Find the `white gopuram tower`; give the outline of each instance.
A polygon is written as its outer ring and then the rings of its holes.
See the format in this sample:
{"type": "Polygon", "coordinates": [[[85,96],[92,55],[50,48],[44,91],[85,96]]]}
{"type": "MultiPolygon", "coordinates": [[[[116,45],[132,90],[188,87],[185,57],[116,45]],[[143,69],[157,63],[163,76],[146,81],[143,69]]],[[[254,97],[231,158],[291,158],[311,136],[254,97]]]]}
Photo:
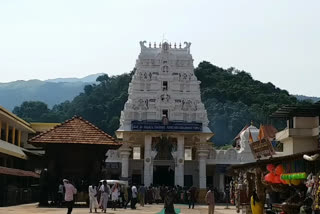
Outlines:
{"type": "Polygon", "coordinates": [[[209,152],[209,145],[208,140],[214,135],[208,127],[207,113],[201,100],[200,91],[200,83],[194,74],[193,58],[190,52],[191,43],[185,42],[183,47],[167,43],[150,45],[146,46],[146,41],[140,42],[141,52],[136,62],[136,69],[128,90],[129,97],[121,114],[120,127],[117,131],[117,137],[123,141],[123,145],[119,150],[119,157],[121,161],[121,177],[132,179],[132,182],[141,183],[147,186],[151,184],[180,185],[193,185],[206,189],[206,162],[209,152]]]}

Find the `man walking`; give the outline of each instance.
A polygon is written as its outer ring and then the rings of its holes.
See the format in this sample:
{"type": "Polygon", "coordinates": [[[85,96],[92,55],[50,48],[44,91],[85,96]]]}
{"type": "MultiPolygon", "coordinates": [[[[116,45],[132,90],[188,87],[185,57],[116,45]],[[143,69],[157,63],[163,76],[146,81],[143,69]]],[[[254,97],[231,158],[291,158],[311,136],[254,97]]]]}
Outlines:
{"type": "Polygon", "coordinates": [[[209,190],[206,195],[205,200],[208,205],[208,214],[214,214],[215,201],[214,192],[214,188],[211,186],[209,189],[209,190]]]}
{"type": "Polygon", "coordinates": [[[192,186],[188,191],[188,195],[189,207],[190,210],[191,206],[193,210],[194,208],[196,198],[196,194],[197,190],[196,187],[192,186]]]}
{"type": "Polygon", "coordinates": [[[99,191],[101,192],[100,205],[102,208],[102,212],[106,213],[108,202],[109,197],[111,190],[110,192],[110,188],[106,181],[104,179],[102,186],[101,186],[99,191]]]}
{"type": "Polygon", "coordinates": [[[97,212],[97,210],[99,206],[97,200],[97,188],[96,186],[92,184],[92,186],[91,184],[88,188],[89,201],[89,205],[90,213],[92,213],[92,208],[94,208],[96,214],[97,212]]]}
{"type": "Polygon", "coordinates": [[[139,188],[139,194],[140,204],[143,208],[145,203],[145,199],[146,187],[145,189],[144,184],[142,184],[139,188]]]}
{"type": "Polygon", "coordinates": [[[63,179],[63,181],[65,189],[65,198],[66,204],[68,209],[67,214],[71,214],[72,212],[74,201],[74,196],[77,192],[77,190],[67,179],[63,179]]]}
{"type": "Polygon", "coordinates": [[[131,205],[131,209],[136,209],[135,204],[136,206],[137,198],[137,193],[138,195],[137,189],[135,185],[133,185],[132,188],[132,194],[131,205]]]}

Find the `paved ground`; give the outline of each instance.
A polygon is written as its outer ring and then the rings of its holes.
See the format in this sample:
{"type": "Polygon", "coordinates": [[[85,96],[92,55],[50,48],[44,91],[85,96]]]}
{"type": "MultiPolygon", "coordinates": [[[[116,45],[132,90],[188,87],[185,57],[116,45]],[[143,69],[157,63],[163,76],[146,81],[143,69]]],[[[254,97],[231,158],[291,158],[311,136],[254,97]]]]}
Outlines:
{"type": "MultiPolygon", "coordinates": [[[[7,207],[0,207],[0,213],[13,214],[61,214],[66,213],[66,208],[38,208],[36,204],[26,204],[28,205],[23,205],[7,207]]],[[[144,207],[137,206],[137,210],[132,210],[128,209],[126,210],[122,209],[118,209],[115,211],[107,210],[107,214],[127,214],[125,213],[132,214],[154,214],[159,213],[162,209],[164,205],[147,205],[144,207]]],[[[181,214],[205,214],[208,212],[205,206],[198,206],[194,209],[190,209],[185,205],[176,205],[175,208],[181,209],[181,214]]],[[[225,206],[216,206],[215,214],[236,214],[234,207],[230,207],[232,208],[227,210],[226,211],[225,206]]],[[[72,214],[82,214],[89,213],[88,208],[75,208],[72,214]]]]}

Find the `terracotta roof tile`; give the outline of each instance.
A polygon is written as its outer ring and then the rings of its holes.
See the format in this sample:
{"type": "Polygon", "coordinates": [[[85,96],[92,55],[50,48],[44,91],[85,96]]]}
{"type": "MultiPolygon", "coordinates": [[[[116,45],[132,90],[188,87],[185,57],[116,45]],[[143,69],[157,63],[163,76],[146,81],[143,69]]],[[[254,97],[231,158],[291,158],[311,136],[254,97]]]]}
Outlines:
{"type": "Polygon", "coordinates": [[[121,145],[115,139],[97,127],[86,120],[78,116],[74,116],[74,117],[58,125],[53,128],[34,137],[27,142],[34,144],[43,143],[57,143],[62,144],[60,143],[75,144],[94,144],[117,145],[121,145]]]}

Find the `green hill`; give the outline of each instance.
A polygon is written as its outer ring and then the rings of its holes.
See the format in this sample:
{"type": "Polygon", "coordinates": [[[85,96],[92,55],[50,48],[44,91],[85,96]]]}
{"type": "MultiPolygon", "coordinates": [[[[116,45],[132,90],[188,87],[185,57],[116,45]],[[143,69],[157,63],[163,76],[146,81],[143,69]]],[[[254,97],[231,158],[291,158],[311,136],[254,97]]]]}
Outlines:
{"type": "MultiPolygon", "coordinates": [[[[280,106],[285,105],[301,104],[308,101],[298,101],[296,97],[291,95],[286,91],[276,87],[271,83],[263,83],[252,78],[250,74],[233,68],[225,69],[215,66],[208,62],[201,62],[195,70],[195,74],[201,82],[201,96],[207,110],[211,129],[215,134],[213,140],[216,145],[220,145],[229,144],[241,129],[253,119],[256,126],[262,123],[273,123],[277,128],[282,128],[284,123],[280,121],[270,121],[268,116],[280,106]]],[[[48,109],[44,103],[34,102],[25,102],[20,106],[15,108],[14,111],[17,115],[30,121],[57,122],[63,121],[75,115],[79,115],[90,121],[107,132],[111,134],[118,128],[120,113],[128,96],[127,92],[130,80],[134,71],[129,74],[125,74],[110,77],[107,75],[100,76],[97,80],[99,83],[85,86],[83,92],[72,100],[56,105],[52,109],[48,109]]]]}

